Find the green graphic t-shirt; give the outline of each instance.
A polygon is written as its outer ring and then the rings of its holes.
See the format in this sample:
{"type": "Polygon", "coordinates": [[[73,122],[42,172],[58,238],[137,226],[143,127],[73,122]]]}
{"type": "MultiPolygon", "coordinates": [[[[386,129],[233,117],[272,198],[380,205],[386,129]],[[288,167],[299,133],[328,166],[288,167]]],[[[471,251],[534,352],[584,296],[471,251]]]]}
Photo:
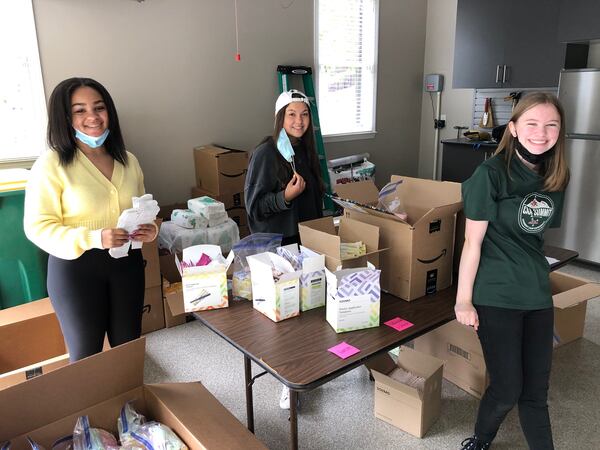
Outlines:
{"type": "Polygon", "coordinates": [[[530,310],[552,307],[552,301],[549,280],[549,265],[543,253],[543,233],[547,227],[560,227],[564,192],[543,192],[543,178],[524,165],[517,155],[512,158],[509,177],[503,153],[486,160],[462,186],[465,216],[471,220],[488,221],[488,227],[482,244],[480,261],[474,285],[473,304],[530,310]]]}

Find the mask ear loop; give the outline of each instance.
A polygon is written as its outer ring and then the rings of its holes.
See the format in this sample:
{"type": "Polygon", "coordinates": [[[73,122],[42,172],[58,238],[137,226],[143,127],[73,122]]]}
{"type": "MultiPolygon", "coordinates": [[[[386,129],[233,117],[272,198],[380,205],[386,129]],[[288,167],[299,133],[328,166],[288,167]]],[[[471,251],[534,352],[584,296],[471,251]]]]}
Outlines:
{"type": "Polygon", "coordinates": [[[296,169],[295,165],[294,156],[292,156],[292,158],[290,162],[292,168],[295,174],[297,172],[296,169]]]}

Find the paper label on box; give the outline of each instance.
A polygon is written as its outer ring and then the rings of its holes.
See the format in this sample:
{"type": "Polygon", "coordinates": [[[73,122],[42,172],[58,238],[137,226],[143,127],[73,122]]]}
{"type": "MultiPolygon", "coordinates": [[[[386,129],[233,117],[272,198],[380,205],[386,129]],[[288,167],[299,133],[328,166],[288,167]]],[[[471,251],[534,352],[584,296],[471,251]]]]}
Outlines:
{"type": "Polygon", "coordinates": [[[183,286],[184,306],[185,312],[190,312],[227,307],[228,303],[227,284],[226,274],[223,270],[222,272],[203,273],[187,275],[183,277],[183,286]]]}
{"type": "Polygon", "coordinates": [[[299,287],[297,279],[296,279],[285,282],[279,282],[276,286],[277,293],[276,294],[276,317],[278,321],[298,314],[299,310],[299,287]]]}
{"type": "Polygon", "coordinates": [[[372,302],[369,294],[355,296],[348,298],[337,300],[337,324],[336,331],[341,332],[364,328],[374,327],[379,325],[379,302],[372,302]]]}

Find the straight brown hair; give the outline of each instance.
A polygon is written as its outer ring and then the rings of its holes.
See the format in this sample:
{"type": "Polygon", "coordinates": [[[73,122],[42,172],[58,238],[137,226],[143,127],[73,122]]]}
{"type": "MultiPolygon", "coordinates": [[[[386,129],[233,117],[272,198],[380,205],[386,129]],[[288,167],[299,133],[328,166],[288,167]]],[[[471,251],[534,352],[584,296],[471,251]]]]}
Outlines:
{"type": "MultiPolygon", "coordinates": [[[[550,104],[554,106],[559,114],[560,118],[560,127],[558,139],[555,145],[554,153],[541,164],[539,173],[544,179],[543,189],[546,191],[552,192],[565,190],[569,181],[569,171],[565,155],[565,118],[564,111],[557,97],[551,94],[540,92],[536,92],[527,95],[517,104],[509,121],[515,123],[528,110],[540,104],[550,104]]],[[[504,153],[507,166],[507,172],[509,172],[510,163],[516,152],[515,145],[517,139],[512,135],[508,126],[507,126],[495,154],[504,153]]]]}

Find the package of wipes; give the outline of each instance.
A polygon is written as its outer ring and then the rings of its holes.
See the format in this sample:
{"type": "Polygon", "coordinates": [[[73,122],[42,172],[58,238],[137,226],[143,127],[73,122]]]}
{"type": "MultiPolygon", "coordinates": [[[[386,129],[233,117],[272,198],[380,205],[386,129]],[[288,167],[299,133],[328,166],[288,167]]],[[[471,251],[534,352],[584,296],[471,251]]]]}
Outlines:
{"type": "Polygon", "coordinates": [[[188,208],[206,219],[209,227],[214,227],[226,221],[228,217],[224,204],[208,196],[200,197],[188,200],[188,208]]]}
{"type": "Polygon", "coordinates": [[[171,222],[172,222],[184,228],[190,229],[203,228],[207,228],[209,223],[207,219],[189,209],[174,209],[171,214],[171,222]]]}

